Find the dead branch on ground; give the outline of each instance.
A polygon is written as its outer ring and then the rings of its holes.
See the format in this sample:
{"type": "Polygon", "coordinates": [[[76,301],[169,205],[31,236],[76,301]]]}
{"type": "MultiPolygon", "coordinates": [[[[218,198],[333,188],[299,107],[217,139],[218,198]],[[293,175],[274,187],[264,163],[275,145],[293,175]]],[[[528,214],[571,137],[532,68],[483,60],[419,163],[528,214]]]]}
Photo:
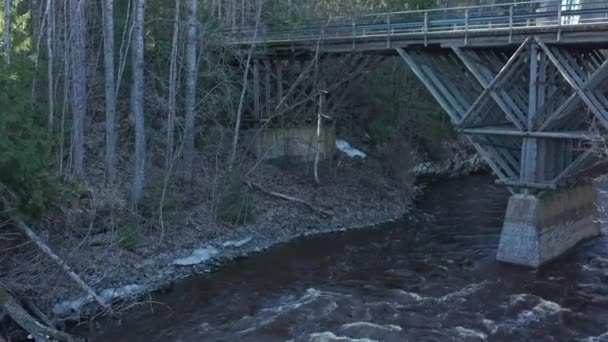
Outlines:
{"type": "Polygon", "coordinates": [[[0,308],[16,323],[29,333],[37,341],[47,341],[50,339],[61,341],[81,341],[81,340],[73,336],[49,326],[47,326],[39,322],[26,311],[19,304],[7,291],[0,287],[0,308]]]}
{"type": "Polygon", "coordinates": [[[333,216],[334,212],[314,205],[306,200],[288,195],[266,189],[259,185],[245,180],[245,184],[251,188],[254,188],[263,193],[272,196],[280,198],[284,200],[290,201],[302,204],[306,206],[313,211],[317,212],[321,214],[326,217],[333,216]]]}
{"type": "Polygon", "coordinates": [[[52,259],[55,263],[59,265],[66,274],[100,305],[109,312],[112,313],[111,306],[107,303],[105,303],[101,297],[75,273],[67,263],[51,250],[35,232],[23,222],[16,222],[16,226],[31,240],[36,244],[39,249],[52,259]]]}

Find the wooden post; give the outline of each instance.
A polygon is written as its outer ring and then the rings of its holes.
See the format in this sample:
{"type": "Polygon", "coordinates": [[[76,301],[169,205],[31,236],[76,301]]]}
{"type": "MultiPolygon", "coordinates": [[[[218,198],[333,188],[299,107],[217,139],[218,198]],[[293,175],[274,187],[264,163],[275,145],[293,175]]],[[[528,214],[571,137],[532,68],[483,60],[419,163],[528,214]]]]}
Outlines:
{"type": "Polygon", "coordinates": [[[561,35],[562,15],[562,1],[560,0],[556,0],[557,4],[557,41],[559,42],[561,39],[561,35]]]}
{"type": "MultiPolygon", "coordinates": [[[[276,110],[279,112],[281,112],[284,106],[281,106],[281,101],[284,95],[283,92],[283,68],[282,61],[278,60],[276,64],[277,86],[277,97],[276,102],[278,107],[276,110]]],[[[281,115],[281,127],[284,127],[284,115],[281,115]]]]}
{"type": "Polygon", "coordinates": [[[261,118],[260,95],[260,88],[259,65],[259,61],[254,59],[253,64],[253,89],[254,111],[254,117],[259,120],[261,118]]]}
{"type": "Polygon", "coordinates": [[[272,110],[274,106],[273,105],[271,99],[271,75],[272,71],[271,64],[268,59],[264,59],[264,73],[265,71],[264,77],[265,99],[265,112],[262,116],[266,117],[271,115],[272,110]]]}
{"type": "Polygon", "coordinates": [[[534,129],[537,114],[538,102],[538,52],[537,47],[534,43],[530,46],[529,57],[529,73],[528,104],[528,113],[527,128],[529,132],[534,129]]]}
{"type": "Polygon", "coordinates": [[[512,43],[513,41],[512,37],[513,35],[513,18],[514,6],[512,3],[509,8],[509,40],[508,38],[509,43],[512,43]]]}
{"type": "Polygon", "coordinates": [[[465,29],[464,44],[465,46],[468,45],[468,37],[469,19],[469,9],[465,10],[465,29]]]}
{"type": "Polygon", "coordinates": [[[425,11],[424,14],[424,24],[423,28],[424,38],[424,45],[425,47],[428,46],[428,11],[425,11]]]}
{"type": "Polygon", "coordinates": [[[390,14],[387,14],[386,18],[387,30],[387,36],[386,47],[389,48],[390,48],[391,44],[391,27],[390,14]]]}
{"type": "Polygon", "coordinates": [[[355,50],[356,48],[356,26],[354,18],[352,20],[352,50],[355,50]]]}

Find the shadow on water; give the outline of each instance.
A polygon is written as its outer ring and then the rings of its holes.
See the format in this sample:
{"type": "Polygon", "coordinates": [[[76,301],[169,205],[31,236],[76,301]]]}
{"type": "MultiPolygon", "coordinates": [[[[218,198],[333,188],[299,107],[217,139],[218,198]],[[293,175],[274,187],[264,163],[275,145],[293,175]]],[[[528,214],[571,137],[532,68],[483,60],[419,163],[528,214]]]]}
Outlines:
{"type": "Polygon", "coordinates": [[[422,220],[426,215],[377,230],[354,231],[307,238],[273,248],[263,253],[229,263],[213,274],[192,278],[177,284],[168,292],[155,294],[153,300],[164,304],[130,315],[121,323],[103,321],[90,337],[96,341],[346,341],[365,338],[378,341],[515,340],[566,341],[577,340],[608,341],[608,239],[604,237],[588,242],[539,271],[498,264],[494,258],[508,196],[504,188],[494,185],[490,176],[476,176],[433,185],[419,201],[419,207],[434,218],[422,220]]]}

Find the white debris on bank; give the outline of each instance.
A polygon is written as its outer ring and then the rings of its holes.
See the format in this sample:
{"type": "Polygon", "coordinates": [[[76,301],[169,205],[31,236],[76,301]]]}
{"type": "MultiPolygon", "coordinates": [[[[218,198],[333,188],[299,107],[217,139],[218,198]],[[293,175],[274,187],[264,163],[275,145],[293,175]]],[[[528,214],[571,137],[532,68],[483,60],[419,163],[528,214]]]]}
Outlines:
{"type": "Polygon", "coordinates": [[[231,240],[226,242],[222,244],[222,247],[234,247],[236,248],[241,247],[246,244],[250,242],[252,239],[252,237],[248,237],[240,240],[231,240]]]}
{"type": "MultiPolygon", "coordinates": [[[[119,298],[121,299],[142,294],[148,289],[145,286],[137,284],[132,284],[118,288],[109,288],[102,291],[100,295],[104,303],[109,303],[114,299],[119,298]]],[[[52,310],[53,313],[59,316],[66,316],[73,313],[77,313],[85,305],[93,302],[93,296],[85,296],[75,300],[62,302],[55,305],[52,310]]]]}
{"type": "Polygon", "coordinates": [[[338,336],[331,332],[323,332],[321,333],[314,333],[309,335],[309,342],[377,342],[379,341],[366,338],[351,338],[343,336],[338,336]]]}
{"type": "Polygon", "coordinates": [[[487,340],[488,336],[484,333],[483,332],[472,329],[461,327],[459,326],[455,328],[459,336],[466,338],[472,338],[476,339],[487,340]]]}
{"type": "Polygon", "coordinates": [[[336,148],[347,155],[352,158],[357,157],[366,158],[367,154],[351,146],[347,141],[340,139],[336,139],[336,148]]]}
{"type": "Polygon", "coordinates": [[[184,258],[176,259],[173,262],[174,265],[183,266],[188,266],[200,264],[210,259],[215,255],[218,254],[218,250],[212,246],[208,246],[200,249],[195,249],[190,256],[184,258]]]}

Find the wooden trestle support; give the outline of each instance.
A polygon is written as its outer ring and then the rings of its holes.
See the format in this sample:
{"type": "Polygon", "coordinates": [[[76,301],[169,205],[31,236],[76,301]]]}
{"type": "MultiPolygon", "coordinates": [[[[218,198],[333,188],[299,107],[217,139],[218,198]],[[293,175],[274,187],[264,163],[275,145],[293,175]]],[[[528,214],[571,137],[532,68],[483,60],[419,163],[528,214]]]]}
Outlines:
{"type": "Polygon", "coordinates": [[[246,112],[253,121],[258,123],[274,120],[291,125],[296,125],[300,122],[315,116],[318,111],[318,96],[326,96],[324,113],[334,113],[352,91],[356,81],[366,74],[372,67],[381,61],[384,57],[360,54],[320,55],[307,54],[298,58],[273,57],[269,56],[253,59],[248,84],[248,97],[249,101],[246,105],[246,112]]]}
{"type": "Polygon", "coordinates": [[[595,161],[591,146],[603,140],[601,132],[608,128],[608,101],[607,97],[608,61],[607,51],[594,47],[548,45],[538,38],[530,37],[515,49],[495,48],[468,48],[456,47],[437,49],[426,48],[414,49],[397,49],[398,53],[431,93],[450,117],[457,130],[465,134],[490,166],[498,178],[497,182],[508,186],[513,193],[537,193],[553,189],[565,184],[595,161]]]}

